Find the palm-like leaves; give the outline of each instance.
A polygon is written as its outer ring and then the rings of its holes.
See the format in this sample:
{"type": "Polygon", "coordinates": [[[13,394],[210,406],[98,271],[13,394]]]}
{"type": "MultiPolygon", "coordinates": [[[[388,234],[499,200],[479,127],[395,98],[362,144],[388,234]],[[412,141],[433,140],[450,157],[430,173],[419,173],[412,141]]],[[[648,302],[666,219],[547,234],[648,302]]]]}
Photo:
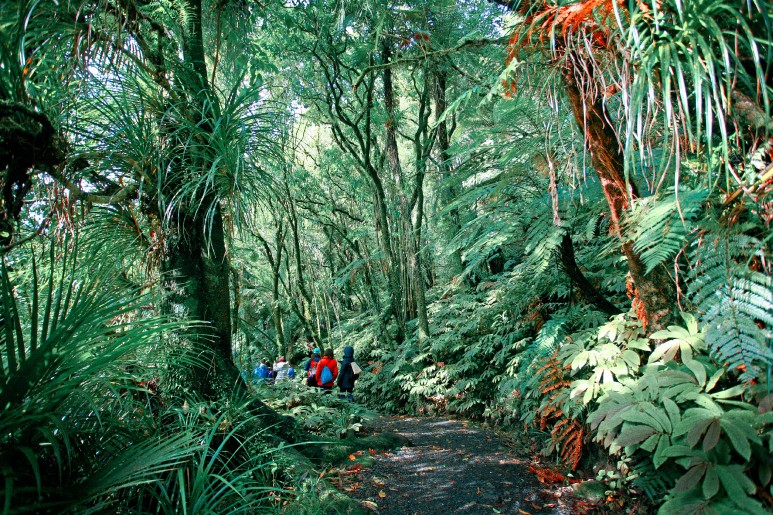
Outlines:
{"type": "Polygon", "coordinates": [[[88,260],[77,264],[91,276],[76,272],[75,258],[66,255],[58,263],[52,250],[47,274],[39,274],[35,257],[19,258],[2,265],[2,320],[4,328],[0,337],[2,368],[0,376],[0,431],[2,435],[1,462],[15,466],[4,469],[6,510],[31,503],[40,503],[65,507],[103,493],[88,486],[91,477],[104,477],[112,469],[110,488],[140,480],[136,467],[115,467],[116,460],[145,459],[144,473],[166,468],[188,454],[184,438],[138,445],[138,437],[154,422],[142,412],[147,408],[131,394],[138,389],[126,370],[134,354],[158,342],[162,333],[174,326],[159,317],[139,318],[150,297],[117,289],[113,269],[88,260]],[[16,270],[30,264],[31,276],[26,277],[16,270]]]}
{"type": "Polygon", "coordinates": [[[3,302],[0,311],[0,404],[0,458],[5,512],[50,510],[98,513],[114,509],[175,511],[184,513],[253,511],[267,490],[268,474],[261,471],[271,465],[270,447],[255,453],[261,423],[254,414],[246,416],[248,399],[230,399],[228,410],[215,419],[206,408],[172,413],[147,399],[156,395],[133,377],[138,355],[147,360],[148,350],[157,346],[166,331],[181,329],[181,325],[147,313],[156,298],[126,289],[117,268],[101,254],[91,252],[77,263],[72,250],[60,256],[52,250],[47,260],[16,252],[1,268],[0,292],[3,302]],[[29,264],[29,274],[18,271],[29,264]]]}
{"type": "Polygon", "coordinates": [[[723,158],[727,184],[739,180],[738,174],[733,179],[730,158],[732,124],[729,115],[747,118],[740,125],[753,123],[749,118],[760,117],[762,126],[769,129],[770,93],[763,64],[771,62],[773,26],[769,17],[770,3],[764,0],[751,0],[747,2],[729,2],[725,0],[701,0],[685,2],[670,0],[653,6],[631,3],[629,23],[628,16],[617,13],[630,55],[627,61],[631,69],[631,86],[622,88],[626,122],[625,141],[630,156],[638,146],[644,163],[652,163],[653,125],[658,117],[662,117],[662,126],[669,128],[666,139],[656,143],[672,150],[676,170],[692,146],[705,147],[709,155],[716,146],[723,158]],[[715,142],[715,133],[719,133],[720,145],[715,142]],[[754,114],[742,111],[755,110],[754,114]]]}

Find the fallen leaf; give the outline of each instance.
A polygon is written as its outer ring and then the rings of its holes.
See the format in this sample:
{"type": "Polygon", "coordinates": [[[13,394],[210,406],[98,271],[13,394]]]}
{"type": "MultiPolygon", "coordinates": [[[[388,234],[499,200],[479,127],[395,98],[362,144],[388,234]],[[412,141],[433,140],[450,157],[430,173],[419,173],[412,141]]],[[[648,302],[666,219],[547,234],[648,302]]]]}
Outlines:
{"type": "Polygon", "coordinates": [[[379,497],[381,498],[385,498],[387,495],[385,491],[384,490],[380,490],[378,493],[379,497]]]}
{"type": "Polygon", "coordinates": [[[476,492],[476,494],[479,494],[477,495],[481,494],[481,491],[479,487],[476,492]]]}
{"type": "Polygon", "coordinates": [[[356,460],[356,456],[353,454],[351,454],[348,456],[349,460],[353,460],[352,461],[356,460]]]}
{"type": "Polygon", "coordinates": [[[529,512],[519,509],[518,508],[519,513],[523,515],[532,515],[529,512]]]}

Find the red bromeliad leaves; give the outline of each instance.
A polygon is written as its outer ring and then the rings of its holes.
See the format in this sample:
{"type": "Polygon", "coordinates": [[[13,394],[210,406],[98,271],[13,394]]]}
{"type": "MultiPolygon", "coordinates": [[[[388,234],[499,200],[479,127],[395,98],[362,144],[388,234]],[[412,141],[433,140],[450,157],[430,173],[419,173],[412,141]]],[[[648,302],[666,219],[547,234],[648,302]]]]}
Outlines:
{"type": "MultiPolygon", "coordinates": [[[[621,11],[625,11],[624,0],[585,0],[569,5],[555,5],[535,6],[536,2],[525,2],[521,10],[524,15],[529,11],[535,13],[527,16],[525,23],[514,30],[509,39],[506,52],[505,65],[509,66],[520,50],[532,46],[537,42],[539,47],[546,48],[557,32],[567,39],[571,34],[583,33],[596,47],[608,49],[610,45],[610,26],[614,25],[615,3],[621,11]],[[538,8],[532,10],[533,5],[538,8]]],[[[516,78],[502,80],[502,86],[505,98],[511,98],[517,94],[516,78]]]]}
{"type": "MultiPolygon", "coordinates": [[[[595,27],[606,22],[614,13],[613,0],[585,0],[585,1],[563,6],[550,6],[536,16],[545,19],[541,26],[541,33],[548,34],[556,27],[560,27],[564,36],[579,29],[584,25],[595,27]]],[[[622,5],[623,1],[617,0],[618,5],[622,5]]]]}

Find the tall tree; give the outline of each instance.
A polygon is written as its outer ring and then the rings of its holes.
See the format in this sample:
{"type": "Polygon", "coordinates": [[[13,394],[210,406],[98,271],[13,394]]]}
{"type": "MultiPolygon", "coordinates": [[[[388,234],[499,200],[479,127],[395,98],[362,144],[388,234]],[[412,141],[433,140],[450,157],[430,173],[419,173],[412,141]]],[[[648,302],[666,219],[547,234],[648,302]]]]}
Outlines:
{"type": "MultiPolygon", "coordinates": [[[[227,251],[228,235],[224,214],[234,221],[245,193],[258,191],[250,184],[263,179],[255,160],[266,155],[266,142],[261,140],[262,124],[258,86],[246,72],[215,85],[210,78],[207,57],[206,18],[201,0],[187,0],[164,9],[149,10],[134,2],[20,3],[20,20],[29,20],[23,26],[17,24],[18,38],[15,42],[29,69],[22,87],[29,95],[27,101],[40,107],[68,142],[66,166],[47,171],[76,198],[88,202],[137,204],[154,227],[154,251],[160,259],[169,313],[205,322],[205,326],[192,329],[179,343],[197,355],[207,355],[194,370],[183,370],[186,386],[213,397],[236,382],[238,374],[231,357],[230,269],[227,251]],[[54,110],[58,100],[66,107],[60,111],[54,110]],[[67,62],[67,54],[78,58],[67,62]]],[[[212,11],[219,19],[234,7],[219,2],[212,11]]],[[[213,67],[224,61],[215,59],[213,67]]]]}

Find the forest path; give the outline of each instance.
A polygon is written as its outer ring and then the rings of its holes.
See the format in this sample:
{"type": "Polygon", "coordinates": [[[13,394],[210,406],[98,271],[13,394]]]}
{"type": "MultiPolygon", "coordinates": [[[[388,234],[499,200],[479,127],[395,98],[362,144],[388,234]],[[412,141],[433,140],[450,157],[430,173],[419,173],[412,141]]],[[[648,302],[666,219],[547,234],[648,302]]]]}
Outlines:
{"type": "Polygon", "coordinates": [[[468,422],[446,418],[382,417],[369,424],[377,432],[396,432],[408,438],[414,446],[384,453],[372,453],[374,462],[348,479],[348,487],[343,488],[346,493],[379,513],[399,515],[460,513],[471,514],[505,513],[510,514],[568,514],[572,512],[565,496],[572,492],[570,487],[545,489],[529,469],[529,460],[514,450],[513,444],[501,435],[489,429],[479,428],[468,422]]]}

